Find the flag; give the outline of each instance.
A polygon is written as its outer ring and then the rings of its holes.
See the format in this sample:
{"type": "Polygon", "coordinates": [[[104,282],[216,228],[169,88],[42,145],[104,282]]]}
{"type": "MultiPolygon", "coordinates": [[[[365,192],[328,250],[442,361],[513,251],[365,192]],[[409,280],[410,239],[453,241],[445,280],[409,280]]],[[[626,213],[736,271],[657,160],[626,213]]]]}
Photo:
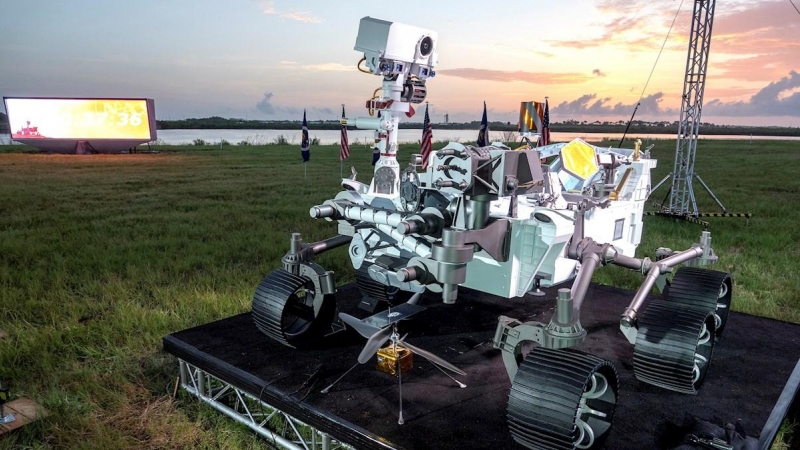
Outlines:
{"type": "MultiPolygon", "coordinates": [[[[340,149],[340,161],[348,158],[350,153],[347,132],[347,127],[343,124],[341,128],[340,149]]],[[[342,119],[345,119],[345,111],[343,104],[342,113],[342,119]]]]}
{"type": "Polygon", "coordinates": [[[548,99],[546,98],[543,115],[542,121],[541,140],[541,145],[550,145],[550,129],[549,125],[550,121],[549,116],[549,108],[548,99]]]}
{"type": "Polygon", "coordinates": [[[306,112],[304,109],[302,128],[301,151],[301,155],[304,163],[310,161],[310,146],[308,134],[308,130],[306,118],[306,112]]]}
{"type": "Polygon", "coordinates": [[[542,146],[544,137],[544,116],[545,104],[538,102],[533,102],[533,106],[535,113],[532,118],[535,131],[540,136],[536,146],[542,146]]]}
{"type": "Polygon", "coordinates": [[[484,101],[484,106],[482,119],[478,137],[476,145],[479,147],[483,147],[488,145],[488,126],[487,115],[486,104],[484,101]]]}
{"type": "Polygon", "coordinates": [[[542,133],[543,125],[542,125],[544,110],[543,104],[538,102],[534,102],[533,104],[536,113],[534,117],[534,124],[536,132],[540,134],[542,133]]]}
{"type": "Polygon", "coordinates": [[[426,103],[426,108],[423,125],[423,131],[420,149],[421,154],[423,163],[423,169],[427,169],[429,156],[432,150],[432,133],[429,116],[428,110],[428,106],[426,103]]]}
{"type": "Polygon", "coordinates": [[[377,145],[373,148],[372,161],[372,165],[375,166],[378,161],[380,157],[380,150],[378,146],[377,145]]]}

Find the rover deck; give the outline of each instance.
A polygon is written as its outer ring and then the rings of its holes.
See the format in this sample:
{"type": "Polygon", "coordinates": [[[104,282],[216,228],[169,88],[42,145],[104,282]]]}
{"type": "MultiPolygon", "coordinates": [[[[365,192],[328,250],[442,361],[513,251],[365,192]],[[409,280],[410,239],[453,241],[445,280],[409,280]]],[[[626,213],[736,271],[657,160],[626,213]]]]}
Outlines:
{"type": "MultiPolygon", "coordinates": [[[[294,350],[269,340],[257,330],[249,312],[165,336],[163,343],[166,351],[180,359],[183,387],[208,402],[234,392],[233,404],[220,410],[232,416],[238,407],[238,420],[256,425],[273,420],[276,413],[257,412],[252,402],[268,404],[318,431],[304,437],[305,443],[295,444],[273,432],[258,431],[287,448],[334,448],[337,442],[357,448],[454,449],[519,448],[512,440],[506,426],[507,397],[510,383],[498,351],[490,344],[499,314],[523,320],[548,321],[555,303],[555,289],[545,290],[547,296],[507,300],[463,289],[456,305],[443,305],[436,295],[427,295],[420,303],[429,309],[400,324],[410,343],[439,355],[467,372],[467,377],[456,377],[468,385],[463,390],[430,363],[415,355],[413,370],[402,377],[404,425],[398,425],[398,379],[377,371],[374,360],[353,370],[326,395],[319,392],[353,366],[366,340],[350,331],[342,332],[326,340],[324,347],[311,350],[294,350]]],[[[620,377],[620,395],[614,424],[604,448],[613,449],[668,448],[674,426],[682,423],[687,414],[723,423],[740,421],[750,436],[759,434],[800,356],[800,325],[732,312],[725,333],[717,345],[704,387],[696,397],[674,393],[639,382],[632,374],[632,347],[619,332],[618,319],[634,293],[606,286],[591,285],[582,310],[582,322],[589,334],[581,349],[614,362],[620,377]]],[[[353,314],[360,295],[352,286],[344,286],[338,294],[340,309],[353,314]]]]}

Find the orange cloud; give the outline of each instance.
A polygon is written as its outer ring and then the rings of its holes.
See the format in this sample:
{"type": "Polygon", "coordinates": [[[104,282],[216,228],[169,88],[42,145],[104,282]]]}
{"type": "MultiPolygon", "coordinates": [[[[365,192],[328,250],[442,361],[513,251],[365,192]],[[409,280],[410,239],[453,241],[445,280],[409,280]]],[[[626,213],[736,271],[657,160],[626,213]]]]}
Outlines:
{"type": "Polygon", "coordinates": [[[789,2],[778,1],[756,3],[744,10],[736,10],[727,14],[722,13],[715,19],[711,51],[712,68],[722,70],[725,78],[753,81],[763,81],[774,80],[790,71],[800,68],[800,43],[797,38],[798,16],[789,2]],[[714,54],[723,54],[731,57],[715,63],[714,54]]]}
{"type": "Polygon", "coordinates": [[[604,47],[616,47],[623,48],[633,51],[650,51],[661,46],[673,21],[675,22],[665,49],[669,50],[685,48],[685,39],[677,38],[680,42],[676,43],[674,37],[688,35],[690,27],[690,18],[691,8],[683,7],[676,20],[676,11],[657,6],[648,5],[644,2],[633,2],[621,0],[608,0],[599,3],[595,8],[598,12],[594,26],[603,31],[599,36],[578,40],[547,41],[554,46],[581,49],[604,47]]]}
{"type": "Polygon", "coordinates": [[[586,82],[593,78],[590,76],[578,73],[558,73],[538,72],[516,71],[507,71],[487,69],[469,68],[454,68],[456,69],[437,70],[438,74],[451,76],[473,80],[493,81],[502,82],[511,82],[518,81],[539,84],[570,84],[586,82]]]}

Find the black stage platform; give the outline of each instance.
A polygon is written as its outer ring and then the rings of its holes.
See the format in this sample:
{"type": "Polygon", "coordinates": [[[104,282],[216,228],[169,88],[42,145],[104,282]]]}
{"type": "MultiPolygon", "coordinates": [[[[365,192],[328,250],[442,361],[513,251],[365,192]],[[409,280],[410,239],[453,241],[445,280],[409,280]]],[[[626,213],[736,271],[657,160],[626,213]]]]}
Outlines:
{"type": "MultiPolygon", "coordinates": [[[[521,448],[512,441],[506,426],[507,397],[510,383],[499,352],[490,344],[499,314],[523,320],[548,321],[555,303],[555,289],[546,290],[548,296],[509,300],[462,289],[457,305],[445,305],[431,293],[420,302],[429,309],[400,324],[410,343],[435,353],[465,370],[468,375],[461,378],[469,387],[462,389],[424,359],[415,355],[413,371],[403,375],[404,425],[397,425],[398,379],[376,371],[374,360],[353,370],[328,395],[319,392],[353,365],[366,340],[348,330],[327,341],[322,349],[297,351],[272,342],[256,329],[249,312],[164,337],[164,350],[260,398],[274,406],[356,448],[463,449],[521,448]],[[299,389],[321,363],[321,378],[310,388],[299,389]]],[[[605,449],[663,449],[672,424],[681,423],[687,414],[734,423],[739,420],[749,434],[758,435],[800,355],[800,325],[735,313],[731,314],[723,338],[718,342],[704,387],[697,396],[673,393],[640,382],[633,377],[632,360],[633,348],[619,331],[618,319],[634,293],[610,287],[591,285],[584,306],[581,320],[589,334],[581,349],[614,362],[620,377],[620,395],[615,421],[605,449]]],[[[358,291],[349,285],[338,293],[340,309],[357,316],[358,291]]]]}

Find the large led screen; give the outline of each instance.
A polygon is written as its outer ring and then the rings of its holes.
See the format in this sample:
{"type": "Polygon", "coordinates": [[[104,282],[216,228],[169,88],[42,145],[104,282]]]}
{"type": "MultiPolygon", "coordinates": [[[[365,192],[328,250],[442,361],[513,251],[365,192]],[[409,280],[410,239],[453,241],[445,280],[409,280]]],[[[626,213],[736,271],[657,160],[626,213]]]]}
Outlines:
{"type": "Polygon", "coordinates": [[[155,139],[152,99],[81,99],[49,98],[4,98],[13,139],[70,139],[81,140],[104,139],[139,140],[149,141],[155,139]]]}

